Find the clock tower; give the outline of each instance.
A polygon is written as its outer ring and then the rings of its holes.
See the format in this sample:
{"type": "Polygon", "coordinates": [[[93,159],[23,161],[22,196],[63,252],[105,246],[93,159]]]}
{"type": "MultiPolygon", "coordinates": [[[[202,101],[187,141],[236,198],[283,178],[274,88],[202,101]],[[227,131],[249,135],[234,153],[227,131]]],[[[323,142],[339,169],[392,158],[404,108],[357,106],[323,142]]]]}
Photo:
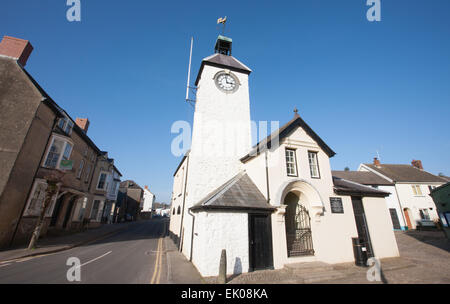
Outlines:
{"type": "Polygon", "coordinates": [[[219,36],[216,42],[213,55],[203,59],[196,81],[197,91],[194,118],[191,149],[189,155],[189,166],[186,203],[188,209],[239,173],[243,168],[240,159],[250,151],[251,145],[251,131],[249,89],[248,77],[252,71],[244,64],[232,56],[232,39],[224,36],[219,36]]]}

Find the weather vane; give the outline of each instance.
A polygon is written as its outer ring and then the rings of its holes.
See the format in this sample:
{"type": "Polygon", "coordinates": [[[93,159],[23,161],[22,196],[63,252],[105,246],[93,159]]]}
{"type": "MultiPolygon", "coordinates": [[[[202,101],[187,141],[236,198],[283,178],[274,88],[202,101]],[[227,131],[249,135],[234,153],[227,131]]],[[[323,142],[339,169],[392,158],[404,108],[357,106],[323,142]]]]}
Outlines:
{"type": "Polygon", "coordinates": [[[220,18],[217,20],[217,24],[222,24],[223,26],[222,31],[222,35],[224,35],[226,26],[227,18],[228,17],[223,17],[225,18],[220,18]]]}

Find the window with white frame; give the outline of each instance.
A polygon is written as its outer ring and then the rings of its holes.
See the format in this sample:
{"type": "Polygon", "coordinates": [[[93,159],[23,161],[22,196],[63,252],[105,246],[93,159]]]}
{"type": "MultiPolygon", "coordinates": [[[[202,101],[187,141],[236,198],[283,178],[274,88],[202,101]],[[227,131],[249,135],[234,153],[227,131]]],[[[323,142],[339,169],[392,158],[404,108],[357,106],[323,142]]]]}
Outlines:
{"type": "Polygon", "coordinates": [[[58,123],[58,127],[66,133],[66,134],[71,135],[73,128],[74,124],[71,119],[67,118],[69,117],[60,118],[60,119],[58,123]]]}
{"type": "Polygon", "coordinates": [[[33,187],[31,196],[30,196],[28,204],[26,209],[24,213],[24,216],[37,216],[40,214],[45,198],[46,194],[47,184],[43,181],[36,181],[33,187]]]}
{"type": "Polygon", "coordinates": [[[297,176],[297,171],[296,156],[295,154],[296,150],[292,149],[286,149],[285,151],[286,161],[287,175],[290,176],[297,176]]]}
{"type": "Polygon", "coordinates": [[[428,209],[420,209],[419,211],[421,219],[424,220],[430,220],[430,217],[428,209]]]}
{"type": "Polygon", "coordinates": [[[87,204],[87,198],[85,197],[77,200],[77,203],[76,208],[73,214],[73,221],[76,221],[81,222],[84,218],[86,208],[87,204]]]}
{"type": "Polygon", "coordinates": [[[104,190],[106,189],[105,185],[106,186],[107,173],[101,172],[99,178],[97,186],[97,190],[104,190]]]}
{"type": "Polygon", "coordinates": [[[57,169],[60,165],[61,161],[70,159],[72,151],[73,145],[69,142],[59,137],[54,136],[50,147],[47,153],[44,163],[44,167],[57,169]]]}
{"type": "Polygon", "coordinates": [[[80,179],[81,179],[81,177],[82,175],[85,162],[84,160],[81,160],[77,174],[77,178],[80,179]]]}
{"type": "Polygon", "coordinates": [[[412,185],[413,192],[415,196],[422,196],[422,193],[420,185],[412,185]]]}
{"type": "Polygon", "coordinates": [[[93,205],[91,210],[90,219],[92,220],[96,220],[97,218],[100,206],[100,200],[94,200],[93,205]]]}
{"type": "Polygon", "coordinates": [[[316,152],[309,151],[308,153],[308,157],[310,169],[311,178],[320,178],[320,174],[318,160],[318,153],[316,152]]]}
{"type": "MultiPolygon", "coordinates": [[[[42,210],[46,197],[47,183],[43,180],[36,180],[33,186],[31,194],[27,203],[27,207],[26,207],[24,212],[24,216],[39,216],[42,210]]],[[[50,217],[52,215],[57,196],[55,195],[51,201],[49,205],[45,214],[46,217],[50,217]]]]}
{"type": "Polygon", "coordinates": [[[103,213],[104,201],[100,200],[95,200],[91,211],[90,219],[93,221],[101,221],[101,218],[103,213]]]}

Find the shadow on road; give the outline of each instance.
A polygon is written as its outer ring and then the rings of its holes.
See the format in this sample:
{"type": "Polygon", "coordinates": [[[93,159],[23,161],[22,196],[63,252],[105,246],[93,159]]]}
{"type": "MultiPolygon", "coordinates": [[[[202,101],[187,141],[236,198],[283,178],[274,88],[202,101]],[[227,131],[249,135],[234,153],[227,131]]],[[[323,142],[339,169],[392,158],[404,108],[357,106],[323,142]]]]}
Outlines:
{"type": "Polygon", "coordinates": [[[402,232],[407,236],[413,238],[419,241],[433,246],[446,251],[450,253],[450,242],[446,237],[443,231],[438,230],[436,231],[422,231],[410,230],[412,231],[402,232]]]}

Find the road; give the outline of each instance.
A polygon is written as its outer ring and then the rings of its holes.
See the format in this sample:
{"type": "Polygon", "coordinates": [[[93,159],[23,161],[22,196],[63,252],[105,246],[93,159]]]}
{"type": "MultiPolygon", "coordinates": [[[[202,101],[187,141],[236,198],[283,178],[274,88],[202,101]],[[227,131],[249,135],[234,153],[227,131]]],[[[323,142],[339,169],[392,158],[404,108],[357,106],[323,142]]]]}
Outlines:
{"type": "Polygon", "coordinates": [[[168,283],[167,261],[164,251],[164,243],[162,237],[166,230],[167,220],[161,219],[133,223],[128,229],[93,243],[66,251],[48,255],[25,259],[0,265],[0,284],[32,284],[36,283],[77,284],[150,284],[168,283]],[[67,273],[72,266],[70,273],[72,278],[79,268],[81,282],[68,282],[67,273]],[[78,269],[75,264],[67,265],[68,258],[78,258],[81,264],[78,269]]]}

